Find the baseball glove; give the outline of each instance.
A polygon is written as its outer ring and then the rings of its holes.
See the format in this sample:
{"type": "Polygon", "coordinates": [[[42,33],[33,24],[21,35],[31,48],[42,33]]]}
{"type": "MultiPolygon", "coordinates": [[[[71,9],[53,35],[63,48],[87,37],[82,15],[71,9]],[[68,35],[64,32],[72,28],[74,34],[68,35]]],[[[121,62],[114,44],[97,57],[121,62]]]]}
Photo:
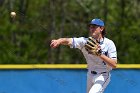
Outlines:
{"type": "Polygon", "coordinates": [[[99,44],[96,39],[92,38],[94,37],[89,37],[86,44],[85,43],[85,48],[88,52],[88,53],[98,56],[100,56],[102,51],[101,50],[99,46],[99,44]]]}

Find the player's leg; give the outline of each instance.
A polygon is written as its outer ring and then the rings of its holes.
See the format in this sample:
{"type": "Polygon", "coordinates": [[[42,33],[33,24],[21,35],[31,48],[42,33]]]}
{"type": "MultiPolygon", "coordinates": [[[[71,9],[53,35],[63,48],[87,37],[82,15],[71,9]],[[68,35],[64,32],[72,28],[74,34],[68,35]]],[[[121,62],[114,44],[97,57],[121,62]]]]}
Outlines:
{"type": "Polygon", "coordinates": [[[89,91],[93,85],[93,80],[94,82],[93,78],[93,74],[90,74],[92,73],[88,71],[87,76],[87,93],[89,93],[89,91]]]}
{"type": "Polygon", "coordinates": [[[110,77],[109,73],[102,73],[104,74],[96,75],[97,76],[93,78],[95,78],[94,84],[89,91],[89,93],[103,93],[104,89],[106,88],[110,81],[110,77]]]}

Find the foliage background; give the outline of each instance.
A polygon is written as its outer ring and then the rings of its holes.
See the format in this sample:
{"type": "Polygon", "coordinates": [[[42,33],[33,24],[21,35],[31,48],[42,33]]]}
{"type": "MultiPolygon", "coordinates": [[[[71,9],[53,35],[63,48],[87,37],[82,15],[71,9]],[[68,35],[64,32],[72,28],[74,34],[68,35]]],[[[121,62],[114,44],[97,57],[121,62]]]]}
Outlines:
{"type": "Polygon", "coordinates": [[[86,63],[84,58],[80,51],[76,49],[71,49],[66,46],[61,46],[56,49],[50,49],[50,41],[53,39],[63,37],[79,37],[83,36],[88,37],[88,28],[87,24],[94,18],[100,18],[104,20],[106,25],[107,34],[106,36],[114,41],[116,45],[118,53],[118,59],[119,63],[136,63],[136,64],[140,62],[140,56],[139,58],[140,50],[140,33],[139,29],[140,25],[140,18],[139,20],[140,12],[140,0],[0,0],[0,64],[33,64],[31,63],[40,64],[38,63],[47,64],[56,64],[61,63],[70,64],[74,63],[75,64],[79,64],[86,63]],[[10,12],[14,10],[17,14],[16,18],[14,19],[10,17],[10,12]]]}

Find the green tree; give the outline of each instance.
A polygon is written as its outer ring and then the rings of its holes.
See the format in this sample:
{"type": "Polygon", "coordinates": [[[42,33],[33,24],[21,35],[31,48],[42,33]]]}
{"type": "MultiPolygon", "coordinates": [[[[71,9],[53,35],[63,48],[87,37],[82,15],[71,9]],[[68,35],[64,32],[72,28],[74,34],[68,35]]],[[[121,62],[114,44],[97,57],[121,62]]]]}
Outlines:
{"type": "Polygon", "coordinates": [[[61,46],[56,49],[49,48],[50,43],[51,39],[62,37],[79,37],[81,36],[88,37],[88,23],[94,18],[100,18],[104,20],[106,25],[107,37],[113,40],[117,47],[118,55],[118,59],[119,63],[139,63],[140,59],[139,57],[140,49],[139,50],[140,44],[139,45],[140,37],[140,32],[139,30],[140,22],[139,18],[140,14],[140,1],[136,0],[68,0],[70,1],[64,0],[1,0],[0,3],[0,49],[0,63],[7,64],[14,64],[14,63],[18,64],[43,63],[43,64],[47,63],[51,64],[56,63],[74,63],[78,64],[81,63],[85,63],[85,59],[79,50],[75,49],[71,49],[66,46],[61,46]],[[17,15],[15,19],[11,18],[10,15],[11,11],[16,11],[17,15]]]}

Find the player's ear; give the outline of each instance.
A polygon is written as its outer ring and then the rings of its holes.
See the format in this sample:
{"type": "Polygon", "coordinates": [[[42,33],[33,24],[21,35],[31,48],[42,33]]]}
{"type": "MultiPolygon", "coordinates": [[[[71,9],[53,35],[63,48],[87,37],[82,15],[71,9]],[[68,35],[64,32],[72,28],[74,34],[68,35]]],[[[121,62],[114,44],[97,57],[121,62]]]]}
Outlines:
{"type": "Polygon", "coordinates": [[[103,27],[99,27],[101,28],[101,31],[103,31],[105,27],[101,26],[103,27]]]}

